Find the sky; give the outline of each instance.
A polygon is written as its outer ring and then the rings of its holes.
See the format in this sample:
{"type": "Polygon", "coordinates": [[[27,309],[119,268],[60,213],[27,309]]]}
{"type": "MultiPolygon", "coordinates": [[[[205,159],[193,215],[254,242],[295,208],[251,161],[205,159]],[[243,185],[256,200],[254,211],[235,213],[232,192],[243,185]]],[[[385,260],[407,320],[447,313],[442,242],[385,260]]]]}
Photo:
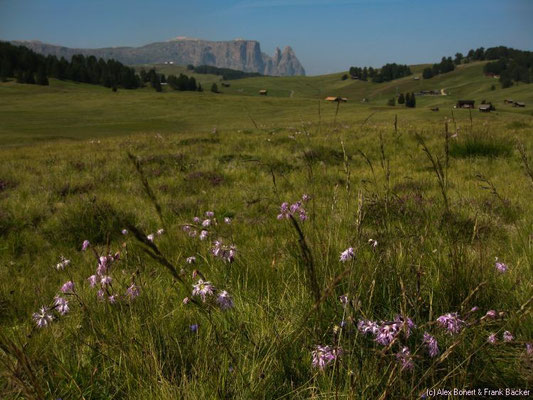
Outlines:
{"type": "Polygon", "coordinates": [[[351,66],[380,66],[388,62],[411,64],[435,62],[446,56],[452,56],[457,52],[465,53],[472,48],[501,45],[533,51],[533,0],[232,0],[0,0],[0,40],[37,40],[69,47],[88,48],[120,46],[137,46],[183,36],[212,40],[232,40],[238,38],[259,40],[263,52],[272,55],[276,47],[291,46],[309,76],[346,70],[351,66]]]}

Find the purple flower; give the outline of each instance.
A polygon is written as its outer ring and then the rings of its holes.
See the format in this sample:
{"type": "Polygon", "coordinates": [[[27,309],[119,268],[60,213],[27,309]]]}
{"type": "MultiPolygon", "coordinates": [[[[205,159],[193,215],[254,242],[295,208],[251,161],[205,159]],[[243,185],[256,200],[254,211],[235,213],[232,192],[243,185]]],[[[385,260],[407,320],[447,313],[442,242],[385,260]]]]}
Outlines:
{"type": "Polygon", "coordinates": [[[98,290],[97,295],[98,300],[103,301],[105,298],[105,291],[103,289],[99,289],[101,290],[98,290]]]}
{"type": "Polygon", "coordinates": [[[53,316],[50,312],[49,308],[45,306],[42,306],[39,311],[39,312],[33,314],[33,318],[38,328],[42,328],[48,326],[48,324],[52,322],[53,318],[53,316]]]}
{"type": "Polygon", "coordinates": [[[398,323],[394,323],[386,322],[380,326],[375,338],[376,342],[377,342],[384,346],[388,346],[396,338],[400,331],[400,326],[398,323]]]}
{"type": "Polygon", "coordinates": [[[195,216],[193,219],[193,222],[197,224],[201,222],[201,219],[199,217],[195,216]]]}
{"type": "Polygon", "coordinates": [[[220,292],[217,296],[217,297],[216,301],[222,310],[226,310],[232,308],[234,304],[232,299],[226,290],[220,292]]]}
{"type": "Polygon", "coordinates": [[[190,301],[190,298],[189,297],[185,297],[182,301],[183,305],[187,305],[190,301]]]}
{"type": "Polygon", "coordinates": [[[233,263],[236,253],[236,248],[234,245],[228,246],[223,245],[219,240],[218,240],[214,242],[213,247],[211,250],[212,254],[216,257],[223,258],[221,259],[225,262],[233,263]]]}
{"type": "Polygon", "coordinates": [[[485,318],[496,318],[497,316],[497,312],[494,310],[490,310],[486,312],[485,318]]]}
{"type": "Polygon", "coordinates": [[[205,214],[206,217],[209,218],[213,218],[214,216],[214,212],[212,211],[207,211],[205,214]]]}
{"type": "Polygon", "coordinates": [[[496,258],[495,267],[497,271],[501,273],[505,273],[507,271],[508,267],[506,264],[499,262],[497,256],[496,258]]]}
{"type": "Polygon", "coordinates": [[[196,257],[192,256],[190,258],[189,256],[186,260],[187,263],[190,264],[194,264],[196,261],[196,257]]]}
{"type": "Polygon", "coordinates": [[[98,281],[98,277],[95,275],[90,276],[87,280],[88,280],[91,287],[95,287],[98,281]]]}
{"type": "Polygon", "coordinates": [[[190,237],[196,237],[197,235],[197,231],[195,230],[190,230],[192,231],[188,231],[190,232],[188,233],[190,237]]]}
{"type": "Polygon", "coordinates": [[[198,324],[192,324],[194,325],[190,325],[190,331],[194,333],[196,333],[198,330],[198,326],[199,328],[198,324]]]}
{"type": "Polygon", "coordinates": [[[440,316],[437,320],[438,323],[445,328],[446,328],[449,334],[456,334],[460,332],[465,325],[465,321],[460,319],[457,313],[447,313],[447,314],[440,316]]]}
{"type": "Polygon", "coordinates": [[[503,340],[506,342],[510,342],[514,340],[514,336],[508,331],[504,331],[503,336],[503,340]]]}
{"type": "Polygon", "coordinates": [[[60,290],[61,290],[61,292],[65,293],[69,292],[73,292],[74,290],[74,283],[71,281],[67,281],[67,282],[63,284],[60,290]]]}
{"type": "Polygon", "coordinates": [[[214,287],[210,282],[204,282],[204,281],[200,279],[193,287],[192,295],[195,296],[199,296],[201,297],[203,302],[205,302],[208,296],[212,296],[214,293],[215,288],[214,287]]]}
{"type": "Polygon", "coordinates": [[[348,304],[349,300],[348,296],[346,294],[339,296],[339,300],[344,307],[348,304]]]}
{"type": "Polygon", "coordinates": [[[134,299],[140,295],[140,288],[133,283],[128,288],[126,291],[126,296],[130,299],[128,300],[132,300],[134,299]]]}
{"type": "Polygon", "coordinates": [[[203,227],[209,227],[211,224],[211,220],[209,219],[207,219],[203,221],[202,224],[203,227]]]}
{"type": "MultiPolygon", "coordinates": [[[[185,232],[189,232],[191,230],[191,226],[187,225],[184,225],[182,229],[185,232]]],[[[196,216],[195,218],[197,218],[196,216]]]]}
{"type": "Polygon", "coordinates": [[[408,347],[403,347],[396,355],[397,359],[402,363],[402,370],[412,370],[414,367],[414,365],[410,351],[408,347]]]}
{"type": "Polygon", "coordinates": [[[117,295],[112,295],[108,297],[108,301],[112,304],[115,304],[117,300],[117,295]]]}
{"type": "Polygon", "coordinates": [[[305,202],[309,201],[312,198],[307,194],[303,194],[302,197],[302,201],[305,202]]]}
{"type": "Polygon", "coordinates": [[[112,281],[112,278],[110,276],[104,275],[103,277],[102,275],[100,282],[103,288],[104,287],[110,285],[112,281]]]}
{"type": "Polygon", "coordinates": [[[285,202],[281,204],[280,209],[280,213],[277,217],[278,221],[279,220],[286,218],[288,219],[290,215],[289,208],[289,204],[286,202],[285,202]]]}
{"type": "Polygon", "coordinates": [[[208,231],[204,230],[202,230],[199,236],[200,241],[201,240],[205,240],[208,236],[208,231]]]}
{"type": "Polygon", "coordinates": [[[154,235],[152,232],[151,234],[147,235],[147,239],[151,242],[154,242],[154,235]]]}
{"type": "Polygon", "coordinates": [[[358,329],[361,333],[366,334],[370,333],[374,335],[378,333],[379,329],[379,325],[374,321],[368,320],[359,320],[357,326],[358,329]]]}
{"type": "Polygon", "coordinates": [[[479,310],[479,307],[475,306],[473,307],[472,307],[470,311],[471,313],[475,312],[479,310]]]}
{"type": "Polygon", "coordinates": [[[527,343],[525,344],[526,346],[526,354],[529,356],[533,356],[533,344],[531,343],[527,343]]]}
{"type": "Polygon", "coordinates": [[[340,255],[340,259],[338,259],[342,262],[345,262],[350,260],[354,258],[355,256],[355,252],[353,248],[351,247],[349,247],[349,248],[343,251],[340,255]]]}
{"type": "Polygon", "coordinates": [[[120,232],[124,235],[127,235],[128,233],[129,232],[125,229],[124,229],[120,232]]]}
{"type": "Polygon", "coordinates": [[[493,333],[488,336],[487,342],[491,344],[495,344],[497,341],[497,339],[496,334],[493,333]]]}
{"type": "Polygon", "coordinates": [[[82,244],[82,251],[86,251],[89,246],[90,246],[90,242],[88,240],[84,240],[82,244]]]}
{"type": "Polygon", "coordinates": [[[54,306],[61,315],[66,315],[69,311],[68,301],[62,297],[56,296],[54,299],[54,306]]]}
{"type": "Polygon", "coordinates": [[[342,349],[338,348],[338,349],[331,348],[330,346],[325,346],[317,345],[312,353],[312,363],[313,367],[318,368],[322,370],[329,364],[338,358],[342,353],[342,349]]]}
{"type": "Polygon", "coordinates": [[[394,322],[396,322],[400,325],[400,329],[404,329],[405,326],[405,333],[406,337],[409,337],[412,329],[416,328],[416,326],[412,320],[409,317],[405,318],[401,315],[397,315],[394,320],[394,322]]]}
{"type": "Polygon", "coordinates": [[[439,354],[438,342],[437,341],[433,336],[426,332],[425,332],[423,336],[423,343],[427,346],[430,357],[434,357],[439,354]]]}

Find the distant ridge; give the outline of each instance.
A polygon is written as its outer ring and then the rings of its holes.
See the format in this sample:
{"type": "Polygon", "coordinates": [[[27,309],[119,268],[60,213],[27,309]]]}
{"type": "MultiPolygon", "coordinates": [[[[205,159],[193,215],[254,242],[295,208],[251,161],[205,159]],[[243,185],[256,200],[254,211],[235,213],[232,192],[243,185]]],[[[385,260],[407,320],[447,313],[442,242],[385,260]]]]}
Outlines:
{"type": "Polygon", "coordinates": [[[282,52],[278,47],[272,57],[262,52],[258,41],[252,40],[237,39],[232,41],[211,41],[180,36],[165,42],[157,42],[138,47],[113,47],[93,49],[73,48],[49,44],[38,41],[11,41],[16,45],[23,45],[38,53],[46,55],[53,55],[69,59],[75,54],[92,55],[106,59],[112,58],[122,63],[130,65],[172,62],[179,65],[207,65],[238,70],[246,72],[257,72],[264,75],[283,76],[305,75],[304,69],[290,46],[285,47],[282,52]]]}

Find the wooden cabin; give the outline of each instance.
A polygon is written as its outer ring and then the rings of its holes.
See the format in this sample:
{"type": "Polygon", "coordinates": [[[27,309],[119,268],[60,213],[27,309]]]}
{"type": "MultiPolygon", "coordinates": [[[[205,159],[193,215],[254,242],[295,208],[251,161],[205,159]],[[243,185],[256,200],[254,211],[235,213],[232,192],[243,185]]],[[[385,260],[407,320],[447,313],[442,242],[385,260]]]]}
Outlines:
{"type": "Polygon", "coordinates": [[[348,100],[347,98],[335,96],[329,96],[325,98],[326,101],[335,102],[347,102],[348,100]]]}
{"type": "Polygon", "coordinates": [[[478,109],[479,109],[480,112],[488,112],[495,111],[495,109],[491,102],[486,104],[481,104],[478,109]]]}
{"type": "Polygon", "coordinates": [[[263,90],[259,90],[259,94],[262,95],[266,96],[268,94],[268,90],[262,89],[263,90]]]}
{"type": "Polygon", "coordinates": [[[475,101],[473,100],[458,100],[456,106],[456,108],[462,108],[473,109],[474,107],[475,101]]]}
{"type": "Polygon", "coordinates": [[[521,108],[525,107],[525,103],[516,101],[513,106],[516,107],[523,107],[521,108]]]}

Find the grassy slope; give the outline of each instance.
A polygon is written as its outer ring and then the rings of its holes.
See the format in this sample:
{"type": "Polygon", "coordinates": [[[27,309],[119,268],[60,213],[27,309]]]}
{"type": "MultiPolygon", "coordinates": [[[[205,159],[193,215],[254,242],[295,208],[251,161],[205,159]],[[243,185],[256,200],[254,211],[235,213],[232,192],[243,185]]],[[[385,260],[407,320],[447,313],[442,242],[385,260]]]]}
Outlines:
{"type": "MultiPolygon", "coordinates": [[[[163,93],[157,93],[149,88],[134,91],[120,90],[116,94],[103,87],[51,80],[50,88],[11,83],[0,83],[0,145],[18,144],[59,138],[80,139],[88,137],[102,137],[151,131],[162,133],[211,130],[215,126],[219,129],[240,129],[255,128],[254,124],[274,128],[291,126],[297,121],[333,121],[337,105],[321,102],[319,118],[317,100],[329,95],[343,95],[351,100],[340,107],[339,120],[347,124],[358,125],[371,114],[375,121],[392,121],[397,113],[400,120],[442,120],[444,115],[450,116],[449,112],[458,98],[472,98],[478,102],[484,99],[495,102],[501,118],[514,119],[509,113],[516,113],[526,119],[532,114],[530,108],[518,109],[503,105],[503,99],[509,97],[527,102],[529,108],[533,101],[533,92],[529,85],[521,84],[508,89],[491,91],[490,86],[498,82],[482,75],[482,63],[461,66],[457,71],[428,80],[415,81],[410,77],[383,84],[348,80],[342,81],[339,74],[314,77],[262,77],[231,81],[231,88],[222,88],[223,93],[179,93],[166,88],[163,93]],[[418,97],[416,110],[409,110],[402,106],[385,107],[386,100],[395,94],[397,87],[399,92],[446,88],[450,96],[418,97]],[[433,113],[427,108],[435,105],[443,108],[441,113],[433,113]],[[266,88],[270,91],[267,97],[257,95],[260,88],[266,88]],[[371,100],[368,104],[361,104],[358,100],[365,97],[371,100]]],[[[198,79],[207,89],[209,80],[219,77],[199,75],[198,79]]],[[[493,115],[475,116],[488,121],[498,117],[493,115]]],[[[183,67],[166,66],[175,70],[183,67]]],[[[424,66],[416,66],[415,72],[424,66]]],[[[455,114],[465,114],[463,110],[455,114]]]]}

